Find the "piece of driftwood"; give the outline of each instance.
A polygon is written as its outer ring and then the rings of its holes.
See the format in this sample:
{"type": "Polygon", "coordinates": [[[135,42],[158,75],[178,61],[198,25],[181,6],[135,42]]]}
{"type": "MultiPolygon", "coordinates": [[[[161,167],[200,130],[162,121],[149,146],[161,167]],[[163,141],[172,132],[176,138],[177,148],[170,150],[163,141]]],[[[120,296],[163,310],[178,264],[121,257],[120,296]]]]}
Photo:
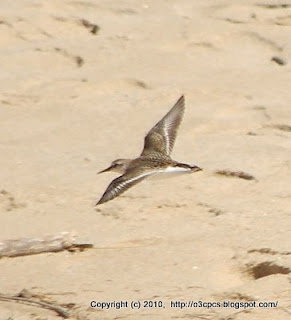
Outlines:
{"type": "Polygon", "coordinates": [[[0,292],[0,300],[4,301],[13,302],[17,302],[36,306],[54,311],[59,315],[66,319],[70,317],[70,315],[68,311],[64,309],[57,305],[50,303],[37,299],[35,299],[31,297],[26,297],[26,290],[21,291],[18,295],[14,295],[1,294],[0,292]]]}
{"type": "Polygon", "coordinates": [[[32,255],[47,252],[56,252],[65,250],[74,251],[83,251],[84,249],[93,248],[93,244],[80,244],[76,243],[76,236],[71,233],[67,232],[63,232],[56,235],[47,235],[40,238],[23,238],[11,240],[0,241],[0,258],[5,257],[14,257],[28,255],[32,255]]]}
{"type": "Polygon", "coordinates": [[[240,171],[221,170],[220,170],[215,171],[215,174],[220,175],[221,175],[229,177],[235,177],[247,180],[256,180],[255,177],[247,173],[240,171]]]}
{"type": "Polygon", "coordinates": [[[287,132],[291,132],[291,127],[290,125],[282,124],[275,124],[271,125],[266,125],[263,127],[267,127],[276,129],[287,132]]]}

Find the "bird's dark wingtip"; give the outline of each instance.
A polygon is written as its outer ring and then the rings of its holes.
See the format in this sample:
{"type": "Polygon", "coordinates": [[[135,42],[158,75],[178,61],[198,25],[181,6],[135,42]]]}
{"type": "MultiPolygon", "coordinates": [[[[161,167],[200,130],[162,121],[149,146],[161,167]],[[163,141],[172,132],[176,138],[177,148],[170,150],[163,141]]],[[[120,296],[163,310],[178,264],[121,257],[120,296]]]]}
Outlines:
{"type": "Polygon", "coordinates": [[[191,166],[192,173],[193,172],[203,171],[203,169],[199,167],[194,165],[195,166],[191,166]]]}
{"type": "Polygon", "coordinates": [[[178,100],[179,101],[184,101],[185,99],[185,95],[183,93],[178,100]]]}
{"type": "Polygon", "coordinates": [[[185,103],[185,99],[184,94],[180,96],[180,97],[176,102],[174,106],[170,111],[170,113],[172,109],[177,108],[184,107],[185,103]]]}
{"type": "Polygon", "coordinates": [[[104,203],[110,200],[106,199],[106,197],[102,196],[99,200],[95,205],[95,207],[104,203]]]}

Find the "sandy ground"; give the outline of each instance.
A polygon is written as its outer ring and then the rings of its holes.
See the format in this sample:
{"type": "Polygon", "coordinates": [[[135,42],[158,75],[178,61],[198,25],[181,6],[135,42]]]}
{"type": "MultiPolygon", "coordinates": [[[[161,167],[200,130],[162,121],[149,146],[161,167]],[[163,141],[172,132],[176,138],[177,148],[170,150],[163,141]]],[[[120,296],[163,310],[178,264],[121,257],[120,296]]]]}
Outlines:
{"type": "MultiPolygon", "coordinates": [[[[289,1],[253,0],[244,1],[224,0],[137,1],[129,0],[76,1],[71,0],[29,1],[16,0],[0,2],[0,64],[1,68],[0,125],[0,241],[25,237],[36,237],[68,231],[76,234],[80,242],[94,244],[94,249],[73,253],[69,251],[0,259],[0,294],[16,295],[25,288],[33,295],[41,295],[44,299],[71,309],[71,318],[84,320],[107,319],[278,319],[290,319],[291,309],[291,187],[291,41],[291,5],[289,1]],[[116,174],[95,175],[114,159],[136,157],[142,149],[144,135],[170,108],[182,93],[186,98],[186,112],[173,153],[173,159],[202,166],[205,171],[168,180],[146,181],[114,200],[96,208],[95,204],[116,174]],[[233,308],[204,307],[174,308],[170,301],[233,302],[233,308]],[[90,300],[102,302],[128,301],[128,308],[103,310],[90,307],[90,300]],[[235,309],[234,303],[241,302],[250,304],[254,302],[276,302],[278,307],[235,309]],[[253,180],[214,174],[218,170],[242,171],[253,176],[253,180]],[[144,301],[162,301],[162,307],[147,308],[144,301]],[[141,309],[131,309],[130,301],[140,301],[141,309]]],[[[0,320],[40,320],[61,319],[52,311],[17,303],[0,301],[0,320]]]]}

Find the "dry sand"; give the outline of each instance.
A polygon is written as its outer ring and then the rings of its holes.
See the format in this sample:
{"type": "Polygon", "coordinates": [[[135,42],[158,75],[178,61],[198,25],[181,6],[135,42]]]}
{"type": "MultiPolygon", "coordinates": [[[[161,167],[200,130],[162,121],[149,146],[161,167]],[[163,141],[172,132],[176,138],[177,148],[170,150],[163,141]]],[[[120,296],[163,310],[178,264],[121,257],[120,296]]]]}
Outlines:
{"type": "MultiPolygon", "coordinates": [[[[291,5],[290,1],[252,0],[245,1],[223,0],[140,1],[126,0],[75,1],[71,0],[29,1],[1,1],[0,8],[1,120],[0,131],[0,209],[0,240],[34,237],[66,231],[76,233],[80,242],[95,244],[95,249],[72,253],[67,251],[14,258],[1,258],[0,263],[0,293],[15,295],[23,289],[59,304],[73,304],[71,319],[236,319],[291,319],[291,247],[291,105],[291,5]],[[115,175],[110,173],[98,176],[97,171],[105,168],[113,159],[137,157],[142,149],[144,135],[170,108],[182,93],[186,95],[186,112],[173,153],[172,158],[204,167],[204,172],[168,180],[143,182],[115,200],[95,208],[95,204],[115,175]],[[279,302],[276,308],[173,308],[170,301],[200,301],[208,302],[279,302]],[[162,301],[164,308],[116,309],[103,310],[90,308],[90,300],[106,302],[121,301],[162,301]],[[250,180],[213,174],[217,170],[243,171],[256,179],[250,180]]],[[[60,319],[54,312],[32,306],[0,301],[0,320],[60,319]]]]}

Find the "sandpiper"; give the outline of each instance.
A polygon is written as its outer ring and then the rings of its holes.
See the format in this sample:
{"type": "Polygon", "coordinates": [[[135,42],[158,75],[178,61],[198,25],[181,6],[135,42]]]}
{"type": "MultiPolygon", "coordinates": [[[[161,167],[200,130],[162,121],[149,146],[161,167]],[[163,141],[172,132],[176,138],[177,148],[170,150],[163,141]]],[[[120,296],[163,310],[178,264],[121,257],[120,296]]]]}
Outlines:
{"type": "Polygon", "coordinates": [[[185,99],[182,95],[172,108],[148,133],[145,138],[144,148],[140,156],[135,159],[117,159],[106,169],[99,172],[99,173],[113,171],[120,173],[122,175],[113,180],[107,188],[103,195],[96,205],[99,205],[111,200],[120,195],[133,186],[148,177],[160,174],[191,173],[203,170],[194,164],[193,166],[175,161],[171,159],[170,155],[173,148],[179,126],[183,116],[185,108],[185,99]]]}

